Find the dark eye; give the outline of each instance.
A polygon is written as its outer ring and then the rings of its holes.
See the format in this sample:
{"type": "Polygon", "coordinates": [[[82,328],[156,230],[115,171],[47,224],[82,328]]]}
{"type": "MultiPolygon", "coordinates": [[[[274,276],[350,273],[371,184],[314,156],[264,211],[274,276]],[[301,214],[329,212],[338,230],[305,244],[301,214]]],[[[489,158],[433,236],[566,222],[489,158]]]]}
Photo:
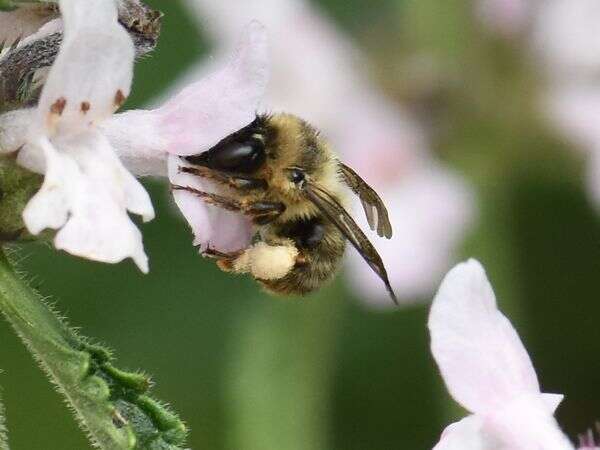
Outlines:
{"type": "Polygon", "coordinates": [[[304,174],[301,170],[297,169],[292,169],[290,175],[290,179],[293,183],[298,184],[302,183],[305,179],[305,175],[304,174]]]}
{"type": "Polygon", "coordinates": [[[187,157],[186,160],[194,164],[221,171],[247,174],[255,172],[265,163],[266,155],[262,142],[256,139],[252,139],[247,142],[242,143],[238,142],[229,142],[215,147],[207,152],[197,155],[187,157]]]}

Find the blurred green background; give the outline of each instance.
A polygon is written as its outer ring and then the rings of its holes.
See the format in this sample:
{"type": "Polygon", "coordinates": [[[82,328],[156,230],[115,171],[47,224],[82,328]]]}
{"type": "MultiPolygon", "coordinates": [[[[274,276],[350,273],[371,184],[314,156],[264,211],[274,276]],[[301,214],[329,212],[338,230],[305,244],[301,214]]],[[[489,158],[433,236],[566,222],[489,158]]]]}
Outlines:
{"type": "MultiPolygon", "coordinates": [[[[432,448],[445,425],[462,414],[446,392],[430,354],[426,329],[427,303],[392,312],[367,311],[346,288],[342,277],[336,284],[303,301],[276,299],[263,294],[250,279],[223,274],[194,251],[188,229],[176,212],[164,184],[147,181],[157,212],[157,219],[142,227],[152,272],[144,277],[130,262],[114,266],[87,262],[35,244],[22,246],[23,265],[43,294],[51,295],[75,327],[115,349],[120,367],[145,370],[154,376],[155,396],[170,403],[190,427],[189,446],[194,449],[371,450],[432,448]]],[[[518,47],[486,35],[473,24],[470,2],[457,0],[380,0],[374,1],[320,0],[319,5],[361,45],[373,63],[373,72],[388,94],[423,114],[435,130],[434,149],[445,162],[459,170],[476,187],[480,214],[455,262],[473,256],[484,263],[503,309],[517,327],[531,355],[545,391],[565,393],[567,399],[559,409],[558,420],[572,438],[600,419],[600,337],[599,333],[600,303],[600,221],[583,190],[582,161],[533,112],[535,76],[518,47]],[[449,74],[435,91],[420,95],[419,80],[403,69],[405,61],[422,52],[433,55],[440,73],[449,74]]],[[[89,448],[64,404],[5,322],[0,328],[2,348],[0,383],[7,412],[12,448],[57,450],[89,448]]],[[[194,26],[177,0],[147,2],[165,12],[163,31],[157,52],[137,65],[133,94],[127,107],[139,107],[166,88],[174,78],[209,50],[205,37],[194,26]]]]}

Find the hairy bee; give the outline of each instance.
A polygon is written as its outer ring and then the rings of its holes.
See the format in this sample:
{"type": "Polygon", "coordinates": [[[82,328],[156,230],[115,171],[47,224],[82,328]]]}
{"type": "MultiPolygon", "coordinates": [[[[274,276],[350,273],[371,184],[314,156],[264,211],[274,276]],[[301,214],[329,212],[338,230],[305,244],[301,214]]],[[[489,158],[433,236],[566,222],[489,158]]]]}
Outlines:
{"type": "Polygon", "coordinates": [[[305,294],[315,290],[334,277],[340,265],[347,241],[351,243],[374,271],[382,280],[393,300],[397,302],[381,258],[373,246],[343,206],[344,192],[349,188],[361,199],[370,227],[388,240],[392,235],[392,229],[385,206],[376,192],[349,167],[341,163],[314,127],[297,117],[289,114],[258,115],[252,123],[225,138],[208,151],[184,158],[189,165],[180,167],[181,171],[209,179],[222,188],[218,193],[203,192],[187,186],[172,186],[173,189],[187,190],[208,203],[250,216],[255,228],[255,237],[252,245],[235,253],[223,253],[207,248],[204,255],[215,259],[222,270],[240,273],[249,273],[269,291],[284,294],[305,294]]]}

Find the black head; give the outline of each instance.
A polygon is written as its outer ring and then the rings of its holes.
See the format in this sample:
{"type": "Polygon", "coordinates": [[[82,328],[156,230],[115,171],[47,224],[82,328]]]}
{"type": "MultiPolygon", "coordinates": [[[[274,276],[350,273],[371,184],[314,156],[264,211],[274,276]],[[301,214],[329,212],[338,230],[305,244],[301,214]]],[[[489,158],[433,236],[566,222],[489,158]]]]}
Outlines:
{"type": "Polygon", "coordinates": [[[265,140],[266,116],[257,116],[255,120],[245,127],[223,139],[209,150],[200,154],[186,157],[184,159],[195,165],[206,167],[215,170],[226,172],[244,174],[251,174],[259,170],[264,164],[266,160],[265,140]]]}

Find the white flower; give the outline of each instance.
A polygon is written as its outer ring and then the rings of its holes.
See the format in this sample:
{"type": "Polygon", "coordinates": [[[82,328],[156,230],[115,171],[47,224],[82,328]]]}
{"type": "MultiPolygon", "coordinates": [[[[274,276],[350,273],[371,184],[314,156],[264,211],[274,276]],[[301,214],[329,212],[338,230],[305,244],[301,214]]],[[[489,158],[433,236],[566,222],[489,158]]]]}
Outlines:
{"type": "MultiPolygon", "coordinates": [[[[216,189],[209,181],[178,171],[187,163],[179,157],[207,151],[223,138],[249,124],[255,117],[268,80],[267,38],[265,28],[255,21],[245,27],[237,49],[226,64],[187,86],[162,106],[153,110],[135,110],[104,117],[101,123],[76,133],[78,124],[66,123],[66,129],[53,135],[51,142],[43,135],[37,139],[38,147],[24,147],[19,153],[19,159],[26,167],[44,171],[45,156],[49,161],[44,188],[31,202],[26,211],[28,225],[33,232],[46,227],[58,228],[66,219],[65,202],[79,214],[73,215],[57,237],[57,248],[76,247],[79,255],[112,262],[108,257],[130,251],[145,259],[140,239],[131,239],[132,235],[139,237],[139,233],[127,217],[123,201],[131,212],[144,214],[146,194],[127,170],[138,176],[168,177],[172,183],[209,191],[216,189]],[[57,195],[55,186],[58,182],[63,184],[57,195]],[[98,225],[103,225],[102,234],[98,234],[98,225]],[[85,244],[96,246],[96,253],[85,244]]],[[[248,245],[251,235],[251,224],[245,217],[207,204],[187,192],[174,190],[174,198],[195,234],[194,244],[204,249],[208,246],[224,252],[241,249],[248,245]]],[[[0,150],[15,151],[24,144],[22,137],[31,121],[40,114],[34,110],[18,110],[0,116],[0,150]]],[[[63,111],[54,127],[69,119],[67,102],[63,111]]]]}
{"type": "MultiPolygon", "coordinates": [[[[39,192],[30,200],[23,214],[25,223],[30,232],[37,234],[47,228],[58,229],[55,239],[55,247],[76,255],[95,260],[114,263],[130,256],[144,273],[148,271],[148,262],[144,251],[140,232],[128,217],[127,211],[140,215],[147,221],[155,216],[149,197],[141,185],[120,162],[108,140],[97,126],[112,115],[121,105],[129,93],[132,77],[134,50],[130,37],[118,22],[116,4],[111,0],[60,0],[60,7],[64,23],[64,38],[58,55],[50,70],[36,110],[14,112],[15,117],[29,117],[26,142],[18,154],[18,162],[29,169],[45,174],[44,182],[39,192]]],[[[15,143],[5,135],[2,147],[4,151],[12,151],[15,143]]]]}
{"type": "Polygon", "coordinates": [[[506,317],[498,310],[494,294],[482,266],[475,259],[458,265],[447,274],[432,304],[428,323],[431,336],[431,350],[450,393],[456,401],[473,414],[446,428],[434,450],[573,450],[573,446],[559,428],[553,416],[554,411],[562,399],[561,395],[541,393],[537,376],[531,361],[516,331],[506,317]]]}
{"type": "MultiPolygon", "coordinates": [[[[430,293],[449,265],[449,258],[474,216],[473,195],[464,181],[437,162],[430,153],[422,132],[408,114],[378,92],[365,74],[363,57],[350,41],[304,0],[261,0],[240,3],[232,7],[229,3],[216,0],[186,0],[187,4],[197,19],[201,28],[211,34],[218,45],[216,62],[200,64],[191,70],[186,79],[211,70],[228,51],[243,24],[251,17],[263,22],[269,30],[272,67],[267,102],[277,110],[293,112],[320,128],[344,161],[377,189],[390,209],[395,236],[391,242],[377,237],[372,242],[382,251],[392,285],[406,301],[430,293]],[[410,203],[419,209],[408,218],[402,202],[419,188],[426,189],[418,195],[431,201],[423,204],[410,203]],[[422,181],[434,175],[435,194],[422,181]],[[428,224],[433,217],[437,224],[449,223],[448,229],[428,224]],[[413,259],[400,261],[392,255],[408,255],[413,259]]],[[[380,281],[374,283],[368,268],[360,256],[350,251],[350,281],[372,304],[394,307],[380,281]]],[[[356,207],[353,217],[361,217],[362,210],[356,207]]]]}

